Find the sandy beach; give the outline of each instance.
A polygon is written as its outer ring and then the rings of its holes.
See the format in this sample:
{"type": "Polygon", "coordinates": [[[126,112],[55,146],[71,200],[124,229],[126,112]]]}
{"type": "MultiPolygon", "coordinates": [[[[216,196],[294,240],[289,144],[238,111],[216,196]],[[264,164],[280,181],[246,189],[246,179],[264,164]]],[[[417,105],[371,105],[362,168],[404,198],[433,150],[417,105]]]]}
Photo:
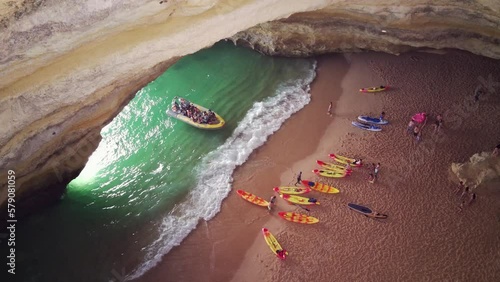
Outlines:
{"type": "Polygon", "coordinates": [[[138,281],[475,281],[500,281],[500,196],[482,193],[480,187],[474,191],[478,199],[459,213],[459,196],[454,193],[456,181],[450,172],[451,162],[462,162],[475,153],[492,150],[499,140],[500,87],[494,82],[500,80],[500,61],[450,49],[442,54],[415,52],[395,56],[381,53],[340,54],[318,57],[317,77],[311,86],[312,102],[292,117],[234,173],[233,190],[223,203],[220,214],[208,222],[202,222],[183,242],[164,257],[162,262],[138,281]],[[293,185],[298,171],[304,172],[302,178],[330,183],[341,190],[340,194],[323,194],[313,191],[308,195],[322,202],[307,212],[280,199],[271,214],[265,209],[244,201],[236,194],[236,190],[242,189],[267,199],[273,195],[272,187],[293,185]],[[373,185],[367,182],[370,165],[356,169],[350,177],[332,180],[316,177],[311,171],[317,167],[316,160],[329,161],[329,153],[364,159],[364,164],[381,163],[379,178],[373,185]],[[384,110],[390,123],[377,133],[361,130],[350,125],[358,115],[378,116],[384,110]],[[432,117],[422,133],[422,141],[418,144],[406,131],[407,122],[416,112],[428,112],[432,117]],[[272,254],[261,235],[261,227],[268,227],[290,255],[284,262],[272,254]],[[294,211],[311,215],[321,220],[317,225],[303,225],[285,221],[277,216],[277,211],[294,211]],[[390,216],[385,221],[369,219],[348,209],[347,203],[357,203],[390,216]],[[485,83],[496,92],[481,96],[478,102],[473,101],[474,90],[479,83],[485,83]],[[387,91],[378,93],[359,93],[358,88],[387,84],[392,87],[387,91]],[[433,133],[433,118],[438,114],[443,114],[444,123],[441,132],[433,133]],[[330,100],[334,106],[333,118],[326,114],[330,100]]]}

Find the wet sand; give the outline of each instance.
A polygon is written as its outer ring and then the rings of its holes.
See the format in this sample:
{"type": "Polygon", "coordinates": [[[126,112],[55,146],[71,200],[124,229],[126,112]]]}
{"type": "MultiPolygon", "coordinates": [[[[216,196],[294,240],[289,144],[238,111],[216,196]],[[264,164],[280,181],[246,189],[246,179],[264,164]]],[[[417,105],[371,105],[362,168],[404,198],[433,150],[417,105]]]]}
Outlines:
{"type": "Polygon", "coordinates": [[[458,51],[449,51],[444,55],[414,52],[397,56],[372,52],[359,54],[330,55],[318,58],[318,75],[311,88],[312,102],[293,116],[260,148],[254,152],[246,163],[235,171],[233,190],[224,202],[220,213],[209,222],[203,222],[177,247],[164,257],[163,261],[139,280],[144,281],[424,281],[500,281],[500,202],[498,198],[482,195],[480,188],[476,189],[478,200],[458,213],[459,197],[453,193],[455,186],[450,170],[451,162],[462,162],[476,152],[491,150],[497,144],[500,122],[486,120],[490,116],[498,116],[500,109],[500,87],[494,83],[500,79],[500,62],[458,51]],[[280,199],[273,213],[244,201],[236,193],[236,189],[243,189],[267,199],[273,194],[272,187],[294,185],[297,172],[303,171],[303,178],[328,182],[341,190],[340,194],[331,195],[313,192],[309,195],[321,201],[321,206],[312,207],[308,214],[320,218],[320,223],[308,226],[285,221],[277,216],[277,211],[307,212],[280,199]],[[328,161],[328,152],[364,159],[364,163],[381,162],[381,169],[377,183],[367,183],[369,167],[357,168],[349,178],[328,180],[315,177],[311,170],[319,167],[314,163],[318,159],[328,161]],[[412,114],[422,111],[435,115],[443,113],[444,127],[440,133],[433,134],[432,119],[423,131],[422,142],[417,144],[413,138],[405,133],[407,124],[412,114]],[[384,110],[390,123],[379,133],[367,132],[350,125],[360,113],[377,116],[384,110]],[[290,253],[286,261],[280,261],[271,252],[260,234],[261,227],[267,227],[290,253]],[[390,216],[387,220],[373,220],[349,210],[347,204],[353,202],[390,216]],[[489,84],[496,92],[481,97],[478,103],[473,103],[473,91],[478,83],[488,83],[489,74],[493,77],[489,84]],[[359,93],[358,88],[386,84],[392,85],[389,91],[373,94],[359,93]],[[334,115],[330,118],[326,113],[330,100],[334,105],[334,115]]]}

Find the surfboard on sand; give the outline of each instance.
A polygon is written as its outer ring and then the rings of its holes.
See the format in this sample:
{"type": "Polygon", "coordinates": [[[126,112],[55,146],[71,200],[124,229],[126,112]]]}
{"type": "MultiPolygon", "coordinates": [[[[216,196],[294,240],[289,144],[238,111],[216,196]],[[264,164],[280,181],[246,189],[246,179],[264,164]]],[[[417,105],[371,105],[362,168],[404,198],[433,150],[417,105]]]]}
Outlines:
{"type": "Polygon", "coordinates": [[[359,115],[361,116],[358,116],[358,120],[363,122],[368,123],[380,125],[384,125],[388,124],[388,121],[384,119],[376,118],[368,116],[363,115],[359,115]]]}
{"type": "Polygon", "coordinates": [[[368,217],[381,219],[385,219],[389,216],[387,215],[378,213],[371,210],[370,208],[356,204],[352,203],[349,203],[348,206],[350,209],[354,211],[362,214],[368,217]]]}
{"type": "Polygon", "coordinates": [[[382,128],[374,125],[370,125],[361,123],[354,121],[352,121],[352,125],[361,129],[363,129],[369,131],[377,132],[382,130],[382,128]]]}

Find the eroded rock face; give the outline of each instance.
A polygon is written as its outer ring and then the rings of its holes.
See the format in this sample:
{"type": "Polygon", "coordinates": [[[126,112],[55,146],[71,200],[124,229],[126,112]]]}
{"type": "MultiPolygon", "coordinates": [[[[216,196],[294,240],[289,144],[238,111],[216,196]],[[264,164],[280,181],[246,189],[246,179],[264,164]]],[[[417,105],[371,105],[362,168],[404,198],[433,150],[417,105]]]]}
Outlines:
{"type": "Polygon", "coordinates": [[[340,1],[320,10],[295,14],[285,19],[263,23],[234,35],[231,39],[235,43],[250,47],[265,54],[302,57],[334,52],[357,52],[365,50],[379,51],[396,54],[418,48],[456,48],[492,58],[500,58],[500,2],[496,1],[448,1],[434,1],[430,4],[425,1],[408,1],[402,5],[392,1],[364,1],[340,1]]]}
{"type": "Polygon", "coordinates": [[[474,192],[478,188],[482,187],[481,191],[490,194],[500,194],[500,156],[492,156],[492,152],[480,152],[482,153],[477,153],[470,157],[469,161],[462,163],[452,163],[451,170],[454,173],[458,180],[464,182],[464,185],[470,187],[474,192]]]}
{"type": "MultiPolygon", "coordinates": [[[[221,39],[230,37],[235,43],[247,45],[270,55],[307,56],[331,52],[374,50],[396,53],[419,47],[444,48],[457,48],[500,59],[500,2],[495,0],[455,1],[434,1],[432,6],[426,1],[364,1],[242,0],[176,0],[160,1],[138,0],[79,1],[33,0],[14,0],[0,4],[0,120],[0,167],[2,172],[11,169],[16,171],[17,198],[33,199],[25,202],[40,203],[39,196],[52,189],[49,198],[59,195],[67,182],[77,175],[100,141],[100,129],[114,117],[139,89],[166,70],[179,57],[209,46],[221,39]]],[[[0,203],[6,203],[6,181],[0,181],[0,203]]]]}
{"type": "MultiPolygon", "coordinates": [[[[0,118],[0,171],[14,170],[16,174],[16,197],[27,203],[51,202],[59,196],[67,182],[77,176],[100,141],[99,132],[142,87],[162,73],[180,56],[195,52],[231,35],[262,22],[288,16],[296,11],[313,10],[326,6],[328,1],[309,2],[300,0],[284,1],[271,0],[261,1],[229,0],[179,0],[157,1],[143,0],[67,1],[46,0],[42,1],[16,0],[0,4],[0,118]],[[47,202],[39,199],[47,194],[47,202]],[[259,13],[266,8],[270,9],[264,14],[259,13]]],[[[0,181],[0,203],[4,204],[7,196],[7,181],[0,181]]],[[[33,207],[21,207],[18,211],[28,211],[33,207]]]]}

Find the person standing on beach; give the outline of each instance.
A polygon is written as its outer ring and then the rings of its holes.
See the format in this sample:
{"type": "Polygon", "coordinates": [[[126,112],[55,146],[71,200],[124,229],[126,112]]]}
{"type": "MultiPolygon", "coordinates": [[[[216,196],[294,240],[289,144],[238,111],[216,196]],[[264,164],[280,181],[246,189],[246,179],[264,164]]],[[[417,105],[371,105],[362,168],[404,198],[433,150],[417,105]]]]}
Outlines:
{"type": "Polygon", "coordinates": [[[376,178],[378,177],[378,173],[380,169],[380,163],[377,163],[377,164],[374,169],[374,177],[376,178]]]}
{"type": "Polygon", "coordinates": [[[472,193],[468,199],[469,200],[464,199],[459,206],[459,212],[463,211],[463,210],[465,206],[469,206],[475,201],[476,197],[477,197],[475,193],[472,193]]]}
{"type": "Polygon", "coordinates": [[[415,126],[413,130],[413,134],[416,139],[417,143],[421,140],[421,128],[420,130],[419,126],[415,126]]]}
{"type": "Polygon", "coordinates": [[[436,119],[434,125],[434,133],[438,132],[441,128],[443,123],[443,118],[441,114],[438,114],[436,117],[436,119]]]}
{"type": "Polygon", "coordinates": [[[428,120],[428,116],[427,113],[423,112],[422,114],[424,118],[423,122],[420,124],[422,124],[420,129],[423,129],[426,125],[428,120]]]}
{"type": "Polygon", "coordinates": [[[465,199],[465,198],[468,194],[469,196],[470,189],[469,187],[465,187],[465,189],[462,193],[459,199],[460,199],[460,201],[466,200],[465,199]]]}
{"type": "Polygon", "coordinates": [[[368,182],[372,184],[376,183],[375,182],[375,177],[373,173],[370,173],[368,178],[368,182]]]}
{"type": "Polygon", "coordinates": [[[454,192],[456,194],[460,193],[465,187],[463,181],[460,181],[458,186],[456,188],[454,192]]]}
{"type": "Polygon", "coordinates": [[[480,84],[475,88],[474,93],[474,101],[477,102],[479,101],[479,96],[483,94],[482,85],[480,84]]]}
{"type": "Polygon", "coordinates": [[[385,113],[386,112],[382,111],[379,118],[381,122],[382,121],[385,119],[385,113]]]}
{"type": "Polygon", "coordinates": [[[275,205],[276,198],[277,197],[273,195],[270,199],[268,206],[267,206],[269,211],[271,211],[273,206],[275,205]]]}
{"type": "Polygon", "coordinates": [[[494,157],[497,157],[499,153],[500,149],[500,144],[498,144],[494,149],[492,153],[493,158],[494,157]]]}
{"type": "Polygon", "coordinates": [[[327,111],[327,115],[332,116],[333,115],[332,110],[332,105],[333,105],[331,101],[329,104],[329,106],[327,111]]]}
{"type": "Polygon", "coordinates": [[[407,134],[411,134],[413,131],[415,126],[415,122],[412,120],[410,120],[409,124],[408,122],[407,130],[407,134]]]}
{"type": "Polygon", "coordinates": [[[300,185],[302,178],[301,180],[302,172],[303,171],[300,171],[297,177],[297,181],[296,181],[295,185],[296,187],[298,183],[300,185]]]}

